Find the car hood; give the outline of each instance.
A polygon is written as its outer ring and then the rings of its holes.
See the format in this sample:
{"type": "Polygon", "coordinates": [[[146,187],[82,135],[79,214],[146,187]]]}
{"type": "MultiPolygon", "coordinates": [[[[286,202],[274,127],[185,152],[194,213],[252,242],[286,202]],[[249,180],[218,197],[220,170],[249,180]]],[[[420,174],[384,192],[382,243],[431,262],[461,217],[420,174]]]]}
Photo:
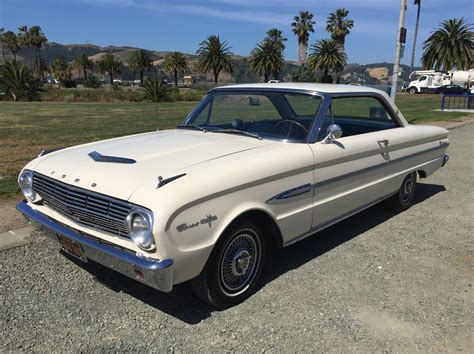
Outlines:
{"type": "Polygon", "coordinates": [[[34,171],[75,186],[91,190],[121,199],[128,200],[136,189],[145,183],[153,183],[156,187],[159,175],[165,179],[188,171],[195,166],[217,159],[245,151],[262,147],[273,142],[247,137],[227,134],[180,130],[167,130],[113,139],[72,147],[49,154],[39,159],[34,171]],[[136,160],[136,163],[120,163],[95,161],[89,154],[96,151],[102,155],[136,160]]]}

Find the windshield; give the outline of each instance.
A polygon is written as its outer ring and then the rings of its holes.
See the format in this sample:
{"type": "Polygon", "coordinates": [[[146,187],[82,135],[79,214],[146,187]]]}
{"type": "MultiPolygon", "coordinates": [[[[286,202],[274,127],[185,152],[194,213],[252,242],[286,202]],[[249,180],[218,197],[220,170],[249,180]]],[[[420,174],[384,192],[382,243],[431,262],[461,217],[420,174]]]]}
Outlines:
{"type": "Polygon", "coordinates": [[[251,137],[284,140],[293,140],[299,142],[305,142],[308,135],[321,102],[321,97],[304,94],[299,94],[279,92],[258,92],[252,91],[240,92],[220,92],[210,93],[190,115],[180,128],[193,128],[208,132],[242,134],[251,137]]]}

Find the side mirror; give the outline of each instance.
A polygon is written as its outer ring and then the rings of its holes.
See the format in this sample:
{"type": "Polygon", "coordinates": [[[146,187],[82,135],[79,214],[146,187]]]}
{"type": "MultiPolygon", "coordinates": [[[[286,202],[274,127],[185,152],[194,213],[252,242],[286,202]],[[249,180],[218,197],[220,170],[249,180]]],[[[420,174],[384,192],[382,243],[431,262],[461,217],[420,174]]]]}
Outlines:
{"type": "Polygon", "coordinates": [[[343,132],[341,127],[337,124],[330,124],[327,130],[327,135],[322,141],[322,143],[324,143],[332,141],[338,139],[342,136],[343,132]]]}

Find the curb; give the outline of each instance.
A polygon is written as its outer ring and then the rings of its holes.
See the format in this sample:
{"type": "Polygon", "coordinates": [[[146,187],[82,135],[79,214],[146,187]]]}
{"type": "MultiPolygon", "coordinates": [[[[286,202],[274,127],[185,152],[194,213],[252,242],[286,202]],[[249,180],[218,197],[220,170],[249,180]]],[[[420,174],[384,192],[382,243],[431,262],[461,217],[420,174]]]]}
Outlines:
{"type": "Polygon", "coordinates": [[[444,120],[436,121],[431,121],[423,122],[422,125],[429,125],[441,127],[449,130],[457,128],[463,126],[467,124],[474,123],[474,119],[466,119],[468,120],[460,121],[442,121],[444,120]]]}
{"type": "Polygon", "coordinates": [[[35,227],[30,225],[30,226],[25,227],[0,233],[0,252],[16,247],[22,246],[28,244],[31,239],[31,234],[35,229],[35,227]]]}

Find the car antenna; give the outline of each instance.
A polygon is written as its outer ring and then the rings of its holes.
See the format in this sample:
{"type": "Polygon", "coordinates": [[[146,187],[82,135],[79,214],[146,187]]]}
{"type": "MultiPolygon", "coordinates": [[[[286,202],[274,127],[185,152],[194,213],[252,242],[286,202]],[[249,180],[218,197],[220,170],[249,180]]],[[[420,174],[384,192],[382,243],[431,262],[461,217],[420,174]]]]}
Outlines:
{"type": "MultiPolygon", "coordinates": [[[[154,94],[155,112],[155,118],[158,124],[158,111],[157,92],[157,83],[156,72],[156,68],[153,64],[153,72],[154,80],[153,84],[154,90],[154,94]]],[[[157,124],[157,131],[159,131],[159,127],[157,124]]]]}

